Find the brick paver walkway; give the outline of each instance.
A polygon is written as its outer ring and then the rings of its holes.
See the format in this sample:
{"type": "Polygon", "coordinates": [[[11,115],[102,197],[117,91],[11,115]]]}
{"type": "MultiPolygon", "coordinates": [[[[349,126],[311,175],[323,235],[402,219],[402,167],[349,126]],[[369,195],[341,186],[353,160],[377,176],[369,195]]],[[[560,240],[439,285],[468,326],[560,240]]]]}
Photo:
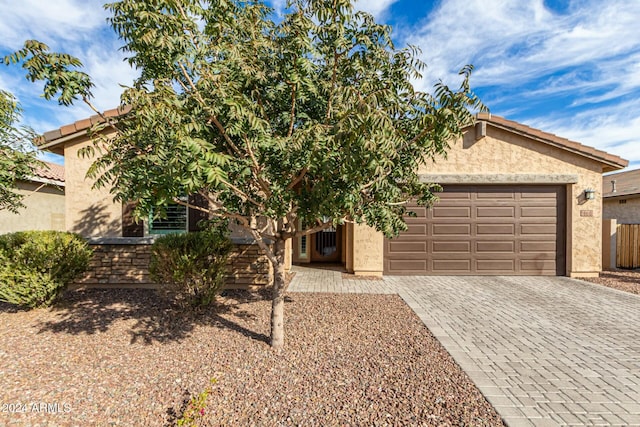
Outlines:
{"type": "Polygon", "coordinates": [[[351,292],[398,293],[416,313],[470,377],[510,426],[601,425],[640,425],[640,296],[562,277],[386,277],[382,280],[343,280],[340,272],[295,267],[297,273],[289,289],[293,292],[351,292]]]}

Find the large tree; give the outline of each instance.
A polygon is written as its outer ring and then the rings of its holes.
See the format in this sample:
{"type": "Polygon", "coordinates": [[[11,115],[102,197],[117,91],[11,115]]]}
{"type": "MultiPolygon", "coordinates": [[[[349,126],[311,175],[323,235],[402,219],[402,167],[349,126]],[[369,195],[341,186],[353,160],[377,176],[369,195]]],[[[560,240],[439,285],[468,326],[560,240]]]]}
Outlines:
{"type": "MultiPolygon", "coordinates": [[[[395,49],[388,26],[378,25],[370,15],[355,11],[349,0],[291,0],[286,15],[279,17],[260,1],[220,0],[125,0],[105,5],[111,13],[110,22],[124,44],[129,63],[140,70],[140,76],[120,97],[128,112],[114,119],[108,117],[96,132],[91,152],[100,155],[89,170],[97,185],[110,188],[116,201],[136,201],[139,215],[171,202],[186,203],[180,196],[197,193],[208,200],[207,213],[235,221],[250,233],[274,266],[274,278],[270,343],[279,349],[284,343],[285,241],[347,222],[365,223],[390,236],[405,229],[406,202],[414,198],[427,205],[434,201],[434,184],[420,183],[417,167],[445,153],[449,142],[474,120],[471,110],[484,107],[469,88],[470,65],[462,69],[461,86],[453,90],[440,82],[431,94],[415,90],[413,85],[424,66],[415,47],[395,49]],[[115,131],[109,138],[100,137],[108,126],[115,131]]],[[[91,83],[86,75],[73,69],[78,63],[63,55],[53,59],[43,44],[30,42],[10,60],[23,61],[30,79],[47,81],[45,95],[69,104],[77,96],[89,103],[91,83]]]]}
{"type": "Polygon", "coordinates": [[[36,152],[31,143],[32,139],[36,135],[31,128],[19,124],[21,117],[21,108],[15,97],[9,92],[0,90],[0,210],[8,210],[14,213],[18,213],[20,208],[24,207],[22,200],[24,195],[17,192],[15,188],[18,181],[29,179],[33,174],[35,169],[40,163],[36,158],[36,152]]]}

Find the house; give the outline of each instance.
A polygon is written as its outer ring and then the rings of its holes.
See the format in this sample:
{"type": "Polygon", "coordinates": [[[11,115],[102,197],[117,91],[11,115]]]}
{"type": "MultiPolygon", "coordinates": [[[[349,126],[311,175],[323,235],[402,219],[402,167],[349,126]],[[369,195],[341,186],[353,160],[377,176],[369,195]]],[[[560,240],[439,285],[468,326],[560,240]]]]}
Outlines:
{"type": "Polygon", "coordinates": [[[603,194],[603,219],[616,219],[618,224],[640,224],[640,169],[605,175],[602,182],[603,194]]]}
{"type": "Polygon", "coordinates": [[[491,114],[480,114],[474,127],[468,127],[461,139],[452,143],[446,159],[439,159],[418,170],[422,181],[441,183],[444,189],[439,201],[431,210],[415,206],[416,217],[407,218],[408,230],[396,238],[389,239],[367,227],[349,225],[326,233],[335,233],[335,237],[317,234],[293,243],[293,262],[314,262],[341,259],[347,270],[362,274],[511,275],[556,275],[576,277],[596,276],[601,269],[602,174],[624,168],[629,163],[619,157],[491,114]],[[338,242],[333,250],[333,238],[338,242]]]}
{"type": "MultiPolygon", "coordinates": [[[[462,138],[453,142],[447,156],[423,167],[418,171],[422,181],[441,183],[445,189],[433,209],[413,208],[417,215],[407,219],[409,229],[396,238],[387,239],[380,233],[364,225],[348,224],[296,239],[292,241],[290,255],[294,263],[330,262],[343,264],[348,271],[361,275],[399,274],[494,275],[543,275],[596,276],[601,269],[602,174],[624,168],[628,162],[620,157],[497,116],[479,114],[475,125],[466,129],[462,138]]],[[[108,190],[94,190],[84,176],[91,160],[78,158],[78,150],[91,143],[86,132],[92,122],[100,119],[96,116],[45,133],[41,148],[64,155],[66,164],[67,203],[66,208],[66,229],[78,232],[102,245],[126,242],[138,251],[153,233],[155,225],[132,226],[127,206],[114,204],[108,190]]],[[[237,285],[259,284],[254,267],[262,264],[263,257],[251,242],[236,235],[239,253],[245,254],[242,263],[233,267],[237,285]]],[[[194,224],[188,211],[180,213],[179,226],[189,230],[194,224]]],[[[119,110],[109,110],[106,115],[119,115],[119,110]]]]}
{"type": "Polygon", "coordinates": [[[0,210],[0,234],[17,231],[36,230],[65,230],[65,182],[63,166],[43,161],[43,165],[36,168],[33,175],[27,180],[21,180],[16,183],[16,192],[23,195],[22,202],[24,206],[17,214],[6,210],[0,210]]]}

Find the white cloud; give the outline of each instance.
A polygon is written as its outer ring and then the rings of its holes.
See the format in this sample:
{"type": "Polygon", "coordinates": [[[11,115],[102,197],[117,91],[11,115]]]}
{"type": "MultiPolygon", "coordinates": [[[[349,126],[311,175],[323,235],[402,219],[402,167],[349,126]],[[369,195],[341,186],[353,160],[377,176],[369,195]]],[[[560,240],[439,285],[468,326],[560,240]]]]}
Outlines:
{"type": "Polygon", "coordinates": [[[123,61],[123,57],[117,50],[118,46],[115,43],[104,47],[104,50],[91,49],[90,51],[86,52],[87,56],[84,61],[88,73],[92,78],[96,86],[93,90],[95,105],[102,110],[114,108],[118,106],[120,101],[120,95],[124,89],[119,85],[131,86],[135,78],[139,76],[139,72],[131,67],[128,63],[123,61]]]}
{"type": "Polygon", "coordinates": [[[287,4],[287,0],[272,0],[270,1],[269,2],[271,7],[273,8],[277,15],[282,16],[285,14],[287,4]]]}
{"type": "Polygon", "coordinates": [[[363,11],[368,13],[372,15],[377,18],[382,17],[388,10],[392,4],[399,0],[356,0],[355,5],[355,9],[363,11]]]}
{"type": "Polygon", "coordinates": [[[452,0],[442,3],[415,34],[407,38],[408,42],[423,47],[424,58],[429,66],[423,85],[428,87],[439,78],[455,79],[455,72],[467,63],[473,63],[477,70],[474,80],[476,85],[509,85],[520,84],[563,68],[583,65],[624,54],[637,48],[640,31],[637,20],[640,16],[640,2],[613,1],[603,2],[582,2],[568,15],[558,15],[545,8],[542,0],[523,2],[516,0],[506,0],[487,3],[483,0],[452,0]]]}
{"type": "Polygon", "coordinates": [[[591,108],[576,114],[571,117],[545,117],[531,118],[527,124],[582,143],[588,146],[595,147],[621,157],[630,161],[632,168],[640,167],[640,156],[638,132],[640,128],[640,112],[636,107],[637,103],[635,99],[630,101],[623,102],[601,107],[591,108]]]}
{"type": "Polygon", "coordinates": [[[20,47],[23,41],[30,38],[35,38],[49,44],[48,40],[54,39],[67,40],[79,40],[86,36],[87,31],[96,29],[105,24],[106,12],[102,7],[102,1],[90,0],[86,1],[78,0],[57,0],[53,1],[39,0],[1,0],[0,4],[6,4],[2,7],[3,15],[2,19],[3,24],[0,28],[0,45],[14,49],[20,47]],[[10,7],[6,3],[11,3],[10,7]]]}
{"type": "MultiPolygon", "coordinates": [[[[21,47],[24,40],[31,38],[39,39],[49,45],[52,51],[67,52],[77,57],[84,64],[83,71],[89,74],[96,86],[93,90],[95,106],[101,110],[110,109],[119,105],[119,97],[122,91],[120,84],[130,85],[138,73],[123,61],[123,54],[118,49],[121,45],[105,21],[107,14],[102,7],[103,1],[61,0],[50,2],[42,0],[26,0],[13,3],[6,11],[2,22],[7,24],[0,27],[0,49],[7,53],[21,47]]],[[[73,107],[60,107],[53,101],[45,102],[40,97],[42,90],[42,82],[28,83],[24,78],[24,71],[16,66],[8,68],[7,73],[0,77],[0,88],[4,88],[14,93],[22,103],[25,110],[24,121],[38,131],[43,132],[94,114],[92,110],[79,101],[73,107]]]]}

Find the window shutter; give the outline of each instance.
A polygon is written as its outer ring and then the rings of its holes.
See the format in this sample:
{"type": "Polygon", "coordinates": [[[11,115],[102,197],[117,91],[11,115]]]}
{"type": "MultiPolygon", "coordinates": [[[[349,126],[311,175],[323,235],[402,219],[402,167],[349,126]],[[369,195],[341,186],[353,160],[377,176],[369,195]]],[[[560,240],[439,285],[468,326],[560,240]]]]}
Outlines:
{"type": "MultiPolygon", "coordinates": [[[[190,232],[201,231],[200,221],[209,219],[209,216],[207,212],[204,212],[198,209],[188,208],[188,231],[190,232]]],[[[200,207],[204,208],[208,208],[208,200],[203,196],[199,194],[194,194],[189,196],[189,204],[200,207]]]]}
{"type": "Polygon", "coordinates": [[[122,203],[122,237],[144,237],[144,222],[141,220],[136,223],[133,216],[133,211],[135,207],[135,202],[122,203]]]}

